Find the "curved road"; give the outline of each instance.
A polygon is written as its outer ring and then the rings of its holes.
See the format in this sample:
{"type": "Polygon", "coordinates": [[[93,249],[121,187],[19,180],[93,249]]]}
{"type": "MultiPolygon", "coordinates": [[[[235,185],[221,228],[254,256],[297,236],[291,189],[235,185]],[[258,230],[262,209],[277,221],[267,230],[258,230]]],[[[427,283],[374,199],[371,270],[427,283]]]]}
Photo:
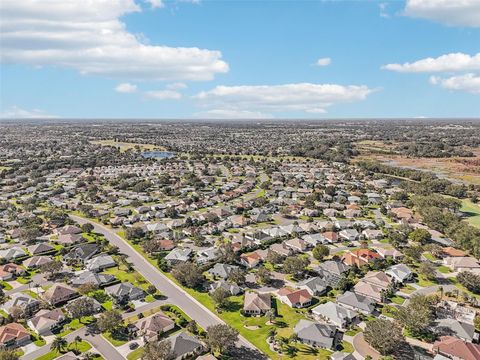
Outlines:
{"type": "MultiPolygon", "coordinates": [[[[103,235],[112,244],[118,247],[120,252],[128,256],[128,260],[132,263],[136,270],[157,288],[164,296],[168,297],[170,303],[174,304],[180,307],[189,317],[193,319],[204,329],[212,325],[224,323],[223,321],[167,277],[158,269],[149,262],[131,246],[131,245],[110,229],[89,219],[84,218],[74,215],[70,215],[71,218],[80,224],[89,223],[94,226],[94,231],[103,235]]],[[[248,352],[251,356],[252,350],[258,352],[256,359],[261,359],[265,356],[250,342],[240,335],[238,346],[248,348],[248,352]]]]}

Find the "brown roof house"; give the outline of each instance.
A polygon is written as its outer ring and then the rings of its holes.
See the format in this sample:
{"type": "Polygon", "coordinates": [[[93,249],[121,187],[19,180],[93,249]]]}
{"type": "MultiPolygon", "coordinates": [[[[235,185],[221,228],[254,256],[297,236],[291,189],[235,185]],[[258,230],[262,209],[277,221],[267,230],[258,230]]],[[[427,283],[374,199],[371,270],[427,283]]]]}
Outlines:
{"type": "Polygon", "coordinates": [[[135,325],[138,329],[141,335],[143,335],[146,339],[146,341],[157,340],[160,335],[175,328],[175,322],[171,318],[160,312],[148,317],[138,320],[135,325]]]}
{"type": "Polygon", "coordinates": [[[443,259],[444,264],[450,268],[454,271],[470,271],[479,272],[480,270],[480,266],[478,262],[475,258],[466,256],[462,257],[447,257],[443,259]]]}
{"type": "Polygon", "coordinates": [[[31,341],[30,334],[23,326],[17,323],[11,323],[0,327],[0,345],[1,345],[7,348],[13,348],[22,346],[27,344],[31,341]]]}
{"type": "Polygon", "coordinates": [[[33,329],[37,334],[42,335],[51,335],[51,331],[58,327],[65,319],[65,315],[61,309],[47,310],[49,309],[42,309],[32,318],[28,322],[29,327],[33,329]]]}
{"type": "Polygon", "coordinates": [[[383,302],[383,294],[390,286],[392,282],[392,279],[388,277],[385,273],[381,272],[375,272],[371,271],[366,274],[364,278],[357,283],[354,287],[354,292],[360,295],[368,297],[378,302],[383,302]]]}
{"type": "Polygon", "coordinates": [[[312,300],[312,296],[306,289],[292,290],[287,288],[283,288],[278,291],[279,300],[293,308],[302,308],[311,305],[312,300]]]}
{"type": "Polygon", "coordinates": [[[353,251],[349,251],[343,254],[342,259],[343,262],[348,265],[360,267],[369,263],[377,259],[381,258],[379,254],[375,252],[368,249],[360,249],[353,251]]]}
{"type": "Polygon", "coordinates": [[[272,308],[271,304],[272,302],[270,294],[260,294],[253,292],[246,292],[245,294],[243,310],[245,314],[254,315],[260,315],[264,314],[272,308]]]}
{"type": "Polygon", "coordinates": [[[47,289],[43,295],[43,298],[52,305],[55,306],[65,303],[74,298],[78,296],[77,291],[70,287],[66,285],[62,284],[55,284],[48,289],[47,289]]]}
{"type": "Polygon", "coordinates": [[[457,360],[476,360],[480,359],[480,345],[467,342],[452,336],[442,336],[439,341],[436,341],[433,345],[433,351],[438,354],[445,356],[448,358],[457,360]]]}

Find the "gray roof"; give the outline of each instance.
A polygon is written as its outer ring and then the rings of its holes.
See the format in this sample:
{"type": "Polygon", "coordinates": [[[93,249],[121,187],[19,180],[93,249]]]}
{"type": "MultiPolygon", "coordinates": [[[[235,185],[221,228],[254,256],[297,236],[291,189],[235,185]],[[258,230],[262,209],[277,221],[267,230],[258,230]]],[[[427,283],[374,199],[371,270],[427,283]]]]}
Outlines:
{"type": "Polygon", "coordinates": [[[452,335],[471,342],[475,336],[475,329],[474,325],[459,321],[455,319],[448,318],[446,319],[441,319],[436,322],[436,331],[444,335],[452,335]]]}
{"type": "Polygon", "coordinates": [[[112,282],[116,280],[114,276],[110,274],[102,274],[96,273],[89,271],[85,271],[80,274],[71,280],[71,284],[74,286],[80,286],[84,284],[90,283],[97,286],[101,286],[112,282]]]}
{"type": "Polygon", "coordinates": [[[348,291],[343,294],[337,297],[337,303],[342,304],[348,305],[354,308],[368,312],[372,312],[375,307],[375,303],[370,299],[362,295],[357,294],[353,292],[348,291]]]}
{"type": "Polygon", "coordinates": [[[216,263],[208,272],[209,274],[218,276],[222,278],[227,278],[231,271],[235,269],[238,269],[239,267],[235,265],[231,265],[222,263],[216,263]]]}
{"type": "Polygon", "coordinates": [[[133,298],[140,295],[140,293],[143,294],[143,290],[139,288],[135,287],[135,286],[128,282],[124,282],[118,284],[107,287],[105,290],[108,294],[118,297],[126,297],[133,298]]]}
{"type": "Polygon", "coordinates": [[[318,269],[334,274],[339,276],[350,269],[350,266],[347,265],[340,261],[329,260],[329,261],[322,262],[318,267],[318,269]]]}
{"type": "Polygon", "coordinates": [[[94,270],[115,266],[116,264],[115,260],[109,255],[105,254],[101,254],[101,255],[94,257],[89,260],[88,260],[86,268],[90,270],[94,270]]]}
{"type": "Polygon", "coordinates": [[[299,287],[306,287],[311,290],[312,293],[321,293],[326,290],[327,286],[329,286],[324,279],[323,279],[319,277],[313,277],[308,279],[307,279],[300,282],[298,284],[299,287]]]}
{"type": "Polygon", "coordinates": [[[202,347],[203,345],[198,339],[190,335],[184,331],[182,331],[166,339],[171,342],[172,347],[172,351],[175,355],[176,358],[179,358],[186,354],[193,352],[198,349],[202,347]]]}
{"type": "Polygon", "coordinates": [[[294,330],[300,340],[303,341],[313,342],[322,346],[326,348],[332,348],[336,332],[337,331],[335,326],[326,324],[322,324],[302,319],[295,327],[294,330]]]}
{"type": "Polygon", "coordinates": [[[338,326],[342,326],[346,323],[350,321],[354,318],[358,316],[358,313],[352,310],[350,310],[332,302],[326,302],[328,303],[321,304],[317,306],[311,310],[313,314],[321,316],[327,319],[333,323],[338,326]]]}

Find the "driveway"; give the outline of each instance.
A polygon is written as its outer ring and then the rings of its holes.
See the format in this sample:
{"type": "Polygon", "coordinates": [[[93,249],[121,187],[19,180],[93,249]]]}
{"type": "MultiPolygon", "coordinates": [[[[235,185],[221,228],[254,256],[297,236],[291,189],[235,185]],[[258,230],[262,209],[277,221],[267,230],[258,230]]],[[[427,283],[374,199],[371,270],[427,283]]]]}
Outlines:
{"type": "MultiPolygon", "coordinates": [[[[168,298],[168,302],[179,306],[189,317],[193,319],[204,329],[212,325],[224,323],[223,321],[163,274],[160,270],[155,267],[149,262],[130,245],[112,230],[91,220],[73,215],[69,216],[80,224],[89,223],[94,226],[94,231],[104,235],[107,240],[113,245],[117,246],[120,252],[126,255],[137,271],[155,286],[162,294],[168,298]]],[[[264,356],[249,342],[244,338],[240,336],[238,345],[241,347],[246,347],[256,352],[259,360],[264,356]]]]}

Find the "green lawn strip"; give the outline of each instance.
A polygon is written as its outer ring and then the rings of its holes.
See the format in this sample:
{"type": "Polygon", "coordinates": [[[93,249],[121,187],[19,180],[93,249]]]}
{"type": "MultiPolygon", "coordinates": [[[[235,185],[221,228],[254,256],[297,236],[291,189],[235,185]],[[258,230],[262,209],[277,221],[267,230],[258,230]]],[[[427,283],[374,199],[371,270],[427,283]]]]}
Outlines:
{"type": "Polygon", "coordinates": [[[407,284],[407,285],[399,289],[400,291],[404,293],[409,294],[413,293],[413,292],[417,289],[412,286],[407,284]]]}
{"type": "Polygon", "coordinates": [[[58,336],[63,337],[74,331],[79,329],[89,324],[94,320],[93,316],[82,317],[81,321],[78,319],[74,319],[70,321],[70,323],[64,325],[62,330],[63,331],[56,335],[58,336]]]}
{"type": "Polygon", "coordinates": [[[341,352],[352,353],[354,352],[354,348],[352,344],[344,340],[343,340],[340,345],[342,349],[340,349],[341,352]]]}
{"type": "Polygon", "coordinates": [[[468,214],[468,216],[465,220],[475,227],[480,227],[480,205],[478,205],[473,203],[468,199],[463,199],[462,202],[462,206],[459,210],[468,214]]]}
{"type": "Polygon", "coordinates": [[[122,345],[128,342],[128,339],[125,338],[125,339],[114,338],[110,332],[106,332],[102,333],[102,335],[105,339],[109,341],[113,346],[117,347],[122,345]]]}
{"type": "Polygon", "coordinates": [[[4,281],[0,281],[0,285],[3,289],[4,291],[8,291],[13,289],[13,288],[9,283],[4,281]]]}
{"type": "Polygon", "coordinates": [[[432,261],[432,262],[436,261],[436,259],[432,254],[428,252],[424,252],[422,255],[428,260],[432,261]]]}
{"type": "Polygon", "coordinates": [[[398,305],[402,305],[404,303],[405,299],[399,296],[396,295],[390,298],[390,300],[394,303],[398,305]]]}
{"type": "Polygon", "coordinates": [[[127,355],[127,360],[135,360],[140,359],[144,352],[144,348],[142,347],[140,347],[131,352],[127,355]]]}
{"type": "Polygon", "coordinates": [[[451,273],[451,270],[447,267],[443,265],[442,265],[437,268],[437,270],[441,273],[446,274],[451,273]]]}
{"type": "Polygon", "coordinates": [[[70,351],[79,351],[77,352],[82,353],[86,352],[91,349],[91,345],[87,342],[82,340],[82,341],[77,343],[73,342],[69,344],[67,348],[62,352],[59,352],[55,350],[53,350],[37,358],[36,360],[52,360],[70,351]]]}

